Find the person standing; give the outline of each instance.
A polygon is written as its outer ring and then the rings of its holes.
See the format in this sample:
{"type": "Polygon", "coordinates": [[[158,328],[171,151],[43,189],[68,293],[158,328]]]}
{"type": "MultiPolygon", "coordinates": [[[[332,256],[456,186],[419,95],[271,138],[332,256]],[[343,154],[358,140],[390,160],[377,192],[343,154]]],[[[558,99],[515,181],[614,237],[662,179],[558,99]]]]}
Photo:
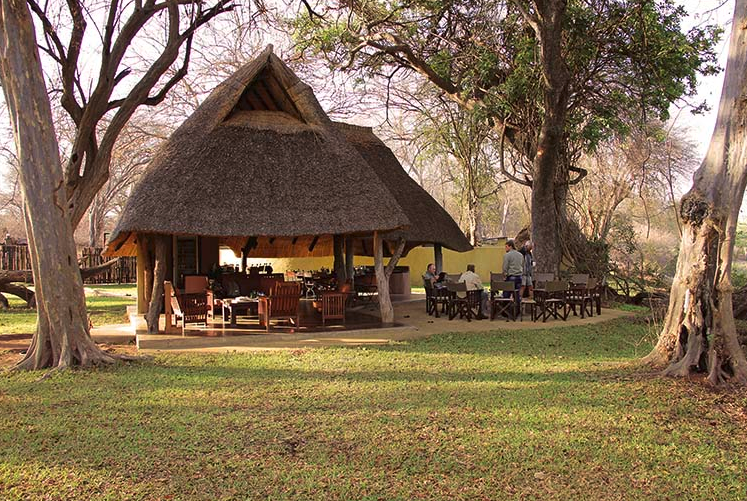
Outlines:
{"type": "MultiPolygon", "coordinates": [[[[516,250],[514,240],[508,240],[505,245],[506,254],[504,255],[503,266],[503,273],[506,280],[514,283],[514,295],[516,298],[517,303],[521,301],[516,293],[520,288],[522,280],[524,257],[520,252],[516,250]]],[[[504,297],[510,297],[510,291],[504,291],[504,297]]]]}
{"type": "Polygon", "coordinates": [[[532,253],[533,245],[531,241],[527,241],[522,248],[521,255],[522,253],[524,259],[523,263],[522,280],[520,292],[520,296],[521,298],[525,297],[525,291],[528,297],[532,297],[533,293],[533,257],[532,253]]]}

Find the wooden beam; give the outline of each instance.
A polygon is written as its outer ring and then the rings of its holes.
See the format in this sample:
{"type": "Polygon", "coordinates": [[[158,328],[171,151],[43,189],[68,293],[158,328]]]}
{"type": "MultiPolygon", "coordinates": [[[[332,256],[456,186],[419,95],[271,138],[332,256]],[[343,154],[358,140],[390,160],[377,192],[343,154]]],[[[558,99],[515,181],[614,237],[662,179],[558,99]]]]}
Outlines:
{"type": "Polygon", "coordinates": [[[247,98],[252,110],[262,110],[266,109],[264,104],[261,100],[252,89],[249,89],[246,94],[247,98]]]}
{"type": "Polygon", "coordinates": [[[279,106],[273,96],[268,92],[267,88],[264,84],[262,78],[255,83],[254,91],[259,97],[266,106],[268,110],[275,111],[281,110],[279,106]]]}
{"type": "Polygon", "coordinates": [[[264,80],[264,82],[272,95],[273,95],[278,102],[280,109],[297,119],[301,120],[300,113],[293,103],[290,97],[273,75],[268,73],[264,80]]]}
{"type": "Polygon", "coordinates": [[[439,273],[443,271],[443,257],[442,248],[441,244],[434,243],[434,263],[436,267],[436,272],[439,273]]]}
{"type": "Polygon", "coordinates": [[[345,239],[345,256],[346,274],[348,281],[352,281],[354,278],[354,240],[352,236],[347,236],[345,239]]]}
{"type": "Polygon", "coordinates": [[[310,245],[309,244],[308,250],[309,252],[313,252],[313,250],[318,242],[319,236],[314,236],[314,237],[310,245]]]}

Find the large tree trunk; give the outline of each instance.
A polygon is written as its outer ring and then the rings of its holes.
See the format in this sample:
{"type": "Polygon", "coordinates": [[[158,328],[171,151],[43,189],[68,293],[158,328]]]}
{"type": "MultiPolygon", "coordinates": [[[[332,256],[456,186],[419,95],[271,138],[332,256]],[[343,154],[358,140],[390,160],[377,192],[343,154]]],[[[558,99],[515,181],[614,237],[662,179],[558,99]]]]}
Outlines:
{"type": "MultiPolygon", "coordinates": [[[[152,284],[152,291],[150,295],[149,307],[148,312],[145,318],[149,334],[156,334],[159,330],[159,320],[161,312],[162,301],[161,299],[164,293],[164,281],[166,273],[166,266],[168,257],[169,241],[169,236],[157,235],[153,239],[155,246],[155,261],[152,284]]],[[[164,301],[170,301],[170,298],[165,298],[164,301]]]]}
{"type": "Polygon", "coordinates": [[[479,203],[479,199],[475,196],[471,189],[468,189],[468,205],[467,209],[468,227],[468,238],[471,245],[476,246],[482,236],[481,233],[482,227],[479,203]]]}
{"type": "Polygon", "coordinates": [[[394,312],[389,291],[389,279],[404,249],[405,243],[404,239],[399,240],[397,247],[386,266],[384,265],[383,256],[383,239],[380,232],[376,231],[374,234],[374,259],[381,319],[383,324],[392,324],[394,321],[394,312]]]}
{"type": "Polygon", "coordinates": [[[103,219],[105,215],[103,212],[103,201],[99,194],[94,198],[88,213],[89,221],[89,240],[88,245],[93,248],[102,246],[103,242],[102,235],[104,222],[103,219]]]}
{"type": "Polygon", "coordinates": [[[153,238],[147,234],[139,234],[137,238],[138,252],[142,259],[138,264],[142,264],[143,270],[142,281],[143,279],[143,298],[144,304],[149,305],[151,301],[154,278],[154,254],[152,250],[153,238]]]}
{"type": "Polygon", "coordinates": [[[10,114],[16,146],[20,160],[19,173],[24,198],[25,220],[38,306],[38,325],[30,347],[17,368],[37,369],[51,367],[63,368],[73,365],[87,365],[102,362],[113,362],[114,358],[100,350],[89,335],[82,279],[78,267],[72,226],[67,213],[66,193],[49,103],[36,46],[34,28],[26,2],[22,0],[1,0],[0,5],[0,73],[3,89],[10,114]]]}
{"type": "Polygon", "coordinates": [[[569,76],[561,50],[562,26],[566,3],[559,0],[536,1],[540,21],[533,26],[539,41],[543,78],[543,95],[545,115],[538,140],[537,149],[533,162],[532,207],[531,227],[535,258],[538,272],[558,274],[562,257],[560,231],[564,211],[565,195],[562,191],[568,188],[559,183],[560,171],[564,166],[562,159],[564,140],[564,131],[569,95],[569,76]]]}
{"type": "Polygon", "coordinates": [[[507,227],[510,205],[511,200],[507,193],[503,202],[502,213],[501,217],[500,234],[502,236],[508,236],[508,231],[507,227]]]}
{"type": "Polygon", "coordinates": [[[675,278],[672,286],[668,312],[657,345],[645,360],[658,365],[666,365],[665,374],[684,377],[695,371],[707,371],[709,381],[714,384],[731,381],[747,385],[747,359],[738,343],[732,308],[731,267],[738,214],[747,181],[747,68],[747,0],[736,0],[728,61],[716,125],[706,157],[694,177],[693,187],[683,198],[680,209],[683,225],[683,231],[675,278]]]}

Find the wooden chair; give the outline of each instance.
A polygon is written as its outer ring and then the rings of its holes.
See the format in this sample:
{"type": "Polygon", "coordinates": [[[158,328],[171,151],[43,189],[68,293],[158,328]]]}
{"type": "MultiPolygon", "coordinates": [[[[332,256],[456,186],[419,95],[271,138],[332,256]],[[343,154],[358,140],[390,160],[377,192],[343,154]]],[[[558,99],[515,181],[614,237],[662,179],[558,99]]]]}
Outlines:
{"type": "Polygon", "coordinates": [[[546,283],[555,280],[554,274],[550,273],[538,273],[534,275],[534,285],[535,289],[543,289],[546,283]]]}
{"type": "Polygon", "coordinates": [[[567,283],[563,281],[550,281],[545,284],[544,290],[535,290],[535,299],[537,303],[537,314],[534,320],[542,317],[543,324],[550,317],[557,319],[567,320],[568,312],[566,300],[567,287],[567,283]]]}
{"type": "Polygon", "coordinates": [[[431,284],[429,280],[424,279],[424,286],[426,293],[426,312],[429,316],[435,314],[435,318],[439,318],[439,306],[441,310],[441,313],[445,313],[448,307],[450,295],[446,287],[437,287],[431,284]]]}
{"type": "Polygon", "coordinates": [[[326,326],[326,321],[333,319],[341,319],[343,326],[345,323],[345,318],[346,304],[349,294],[344,292],[328,291],[323,291],[321,294],[321,306],[322,322],[323,326],[326,326]]]}
{"type": "Polygon", "coordinates": [[[180,293],[177,289],[173,289],[175,295],[170,298],[171,306],[177,320],[181,319],[182,325],[182,334],[185,335],[186,328],[186,324],[191,323],[201,323],[207,325],[208,311],[208,297],[206,293],[180,293]]]}
{"type": "Polygon", "coordinates": [[[590,278],[588,274],[572,274],[569,281],[571,285],[582,285],[586,286],[590,278]]]}
{"type": "Polygon", "coordinates": [[[368,274],[355,277],[354,281],[355,301],[360,302],[366,301],[373,303],[378,301],[378,288],[375,274],[368,274]]]}
{"type": "Polygon", "coordinates": [[[432,284],[430,280],[431,279],[423,278],[423,283],[426,295],[426,313],[429,315],[435,314],[438,319],[438,313],[436,303],[435,294],[435,290],[432,284]]]}
{"type": "Polygon", "coordinates": [[[566,297],[566,301],[569,308],[573,313],[575,317],[577,315],[576,308],[578,305],[580,312],[580,316],[582,319],[586,316],[593,317],[594,304],[594,300],[589,290],[596,288],[595,281],[587,276],[585,283],[571,283],[569,286],[566,297]]]}
{"type": "Polygon", "coordinates": [[[258,313],[260,326],[265,326],[267,331],[270,332],[270,320],[275,319],[289,319],[296,327],[300,326],[299,319],[300,283],[295,283],[277,282],[272,293],[269,297],[260,297],[258,305],[258,313]]]}
{"type": "Polygon", "coordinates": [[[482,290],[472,290],[468,291],[464,282],[447,283],[447,289],[449,293],[449,303],[448,308],[449,316],[449,320],[453,320],[458,314],[460,318],[466,318],[469,323],[474,318],[479,318],[481,304],[482,294],[482,290]],[[459,295],[463,292],[464,296],[459,295]]]}
{"type": "MultiPolygon", "coordinates": [[[[316,299],[317,295],[316,286],[311,272],[304,272],[303,277],[304,293],[305,299],[316,299]]],[[[300,296],[300,290],[299,293],[300,296]]]]}
{"type": "Polygon", "coordinates": [[[184,285],[183,294],[206,294],[207,298],[206,305],[207,315],[211,320],[214,316],[214,296],[209,289],[209,278],[205,275],[184,275],[184,285]]]}
{"type": "Polygon", "coordinates": [[[515,321],[518,315],[517,308],[516,296],[518,292],[515,289],[515,283],[511,281],[505,281],[493,280],[494,277],[499,277],[500,275],[491,273],[491,278],[490,301],[491,307],[490,320],[494,319],[496,315],[501,315],[505,314],[507,321],[511,320],[515,321]],[[511,297],[503,297],[503,292],[511,292],[511,297]]]}
{"type": "Polygon", "coordinates": [[[601,281],[599,282],[594,278],[590,276],[590,284],[593,279],[593,287],[590,285],[587,286],[589,293],[592,298],[593,302],[596,307],[596,311],[597,315],[601,315],[601,297],[604,285],[601,281]]]}

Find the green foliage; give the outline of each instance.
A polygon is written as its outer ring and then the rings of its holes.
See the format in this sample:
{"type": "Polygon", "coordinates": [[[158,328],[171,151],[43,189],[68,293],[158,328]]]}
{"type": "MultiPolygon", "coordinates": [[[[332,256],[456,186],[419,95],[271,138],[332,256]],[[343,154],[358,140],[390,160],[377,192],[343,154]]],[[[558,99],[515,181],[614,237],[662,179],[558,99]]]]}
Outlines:
{"type": "Polygon", "coordinates": [[[609,275],[612,285],[620,293],[630,297],[640,292],[646,292],[656,289],[668,289],[667,272],[673,269],[677,254],[673,252],[668,253],[670,257],[663,265],[656,260],[657,256],[642,246],[630,221],[624,218],[616,218],[614,225],[609,238],[610,244],[609,275]]]}
{"type": "Polygon", "coordinates": [[[157,354],[154,362],[85,371],[67,371],[40,382],[38,373],[13,374],[0,379],[0,497],[9,501],[32,499],[157,500],[346,500],[475,499],[598,500],[613,497],[630,501],[684,499],[740,499],[744,492],[744,465],[747,460],[747,433],[739,414],[747,401],[690,384],[640,373],[623,365],[651,347],[637,346],[647,327],[628,319],[594,326],[540,330],[447,334],[416,342],[379,347],[322,349],[242,354],[176,355],[157,354]]]}
{"type": "Polygon", "coordinates": [[[738,289],[747,286],[747,263],[734,261],[732,265],[731,281],[734,288],[738,289]]]}
{"type": "MultiPolygon", "coordinates": [[[[384,66],[410,68],[407,51],[426,63],[431,70],[457,88],[462,99],[478,101],[487,116],[507,121],[531,137],[537,137],[545,111],[542,93],[543,76],[536,34],[512,3],[499,1],[475,2],[467,0],[454,2],[426,1],[403,4],[377,1],[350,4],[327,12],[330,21],[311,20],[304,14],[295,20],[295,36],[302,49],[324,54],[336,68],[342,66],[369,75],[380,71],[384,66]],[[354,50],[353,65],[347,65],[354,50]]],[[[585,2],[572,0],[567,3],[563,27],[563,55],[571,77],[566,134],[576,150],[590,150],[611,134],[627,134],[632,124],[656,118],[666,119],[670,105],[682,97],[694,95],[697,76],[714,74],[718,71],[714,49],[722,30],[715,26],[699,26],[683,34],[681,27],[686,11],[671,0],[622,0],[585,2]]]]}
{"type": "MultiPolygon", "coordinates": [[[[111,295],[98,295],[88,294],[86,298],[87,312],[94,327],[112,324],[121,324],[129,321],[126,315],[126,307],[136,302],[136,289],[134,285],[96,285],[88,288],[92,291],[101,291],[111,295]]],[[[9,295],[10,310],[0,311],[0,337],[5,334],[31,334],[35,331],[37,318],[36,310],[27,308],[25,302],[15,297],[9,295]]]]}

